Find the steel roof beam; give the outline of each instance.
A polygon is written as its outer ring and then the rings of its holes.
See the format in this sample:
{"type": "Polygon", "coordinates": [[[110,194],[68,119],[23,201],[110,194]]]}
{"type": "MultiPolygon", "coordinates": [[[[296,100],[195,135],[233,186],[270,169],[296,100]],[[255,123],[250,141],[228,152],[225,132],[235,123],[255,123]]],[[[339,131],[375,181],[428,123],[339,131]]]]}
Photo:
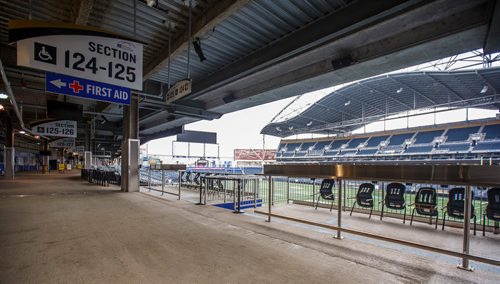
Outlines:
{"type": "Polygon", "coordinates": [[[409,105],[394,97],[386,93],[381,93],[383,92],[379,91],[376,89],[361,82],[357,82],[357,84],[367,88],[375,92],[380,95],[385,96],[385,97],[394,101],[404,106],[409,110],[413,107],[409,105]]]}
{"type": "MultiPolygon", "coordinates": [[[[207,10],[205,14],[192,24],[192,38],[199,37],[211,30],[249,2],[249,0],[221,0],[223,1],[218,1],[211,7],[207,10]]],[[[168,54],[168,48],[160,52],[154,61],[144,68],[144,80],[150,79],[155,74],[159,72],[163,68],[167,66],[169,57],[174,59],[187,49],[189,36],[187,30],[183,34],[173,41],[171,48],[172,53],[168,54]]]]}
{"type": "Polygon", "coordinates": [[[498,0],[490,3],[494,3],[494,7],[491,8],[492,13],[492,17],[489,24],[487,36],[486,36],[483,48],[485,54],[489,54],[500,51],[500,2],[498,0]]]}
{"type": "Polygon", "coordinates": [[[95,3],[95,0],[81,0],[79,4],[80,5],[75,5],[74,7],[78,6],[78,11],[77,11],[75,16],[74,21],[75,24],[84,26],[87,25],[88,20],[91,12],[95,3]]]}
{"type": "Polygon", "coordinates": [[[413,88],[390,75],[387,75],[387,79],[388,78],[396,82],[402,86],[409,89],[413,91],[413,93],[418,95],[422,97],[435,105],[437,104],[437,102],[429,97],[416,90],[413,88]]]}

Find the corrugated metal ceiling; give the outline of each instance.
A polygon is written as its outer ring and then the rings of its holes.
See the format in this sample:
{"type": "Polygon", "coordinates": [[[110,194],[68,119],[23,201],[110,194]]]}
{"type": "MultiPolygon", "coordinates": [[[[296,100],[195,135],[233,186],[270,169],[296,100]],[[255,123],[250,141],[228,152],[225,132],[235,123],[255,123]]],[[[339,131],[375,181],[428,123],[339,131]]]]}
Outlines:
{"type": "MultiPolygon", "coordinates": [[[[361,124],[366,119],[376,116],[383,117],[413,110],[438,106],[463,107],[477,105],[482,108],[496,109],[500,107],[496,96],[500,89],[500,68],[493,68],[466,71],[432,72],[415,72],[384,75],[354,83],[335,91],[321,99],[295,117],[285,121],[267,124],[260,133],[282,137],[309,132],[329,132],[329,125],[358,120],[361,124]]],[[[336,126],[337,130],[350,131],[360,126],[351,124],[347,126],[336,126]]]]}

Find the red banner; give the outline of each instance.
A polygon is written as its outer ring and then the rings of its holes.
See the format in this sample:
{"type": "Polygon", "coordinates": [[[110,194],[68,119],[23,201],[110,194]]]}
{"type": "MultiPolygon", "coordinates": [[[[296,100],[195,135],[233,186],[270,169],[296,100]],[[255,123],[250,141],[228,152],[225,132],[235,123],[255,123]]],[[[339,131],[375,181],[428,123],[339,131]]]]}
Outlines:
{"type": "Polygon", "coordinates": [[[263,156],[265,161],[266,160],[275,160],[275,156],[276,150],[274,149],[266,149],[265,152],[261,149],[235,149],[234,152],[234,160],[263,160],[263,156]]]}

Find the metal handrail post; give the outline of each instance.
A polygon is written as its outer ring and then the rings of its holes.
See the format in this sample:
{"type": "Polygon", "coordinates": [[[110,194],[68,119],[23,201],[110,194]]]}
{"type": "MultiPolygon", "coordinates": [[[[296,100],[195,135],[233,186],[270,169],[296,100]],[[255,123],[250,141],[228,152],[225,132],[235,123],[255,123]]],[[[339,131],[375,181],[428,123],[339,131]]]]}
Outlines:
{"type": "MultiPolygon", "coordinates": [[[[465,188],[464,212],[464,225],[463,248],[463,253],[469,256],[470,240],[470,225],[471,213],[472,197],[472,193],[471,188],[468,184],[465,188]]],[[[464,257],[462,260],[462,264],[457,267],[468,271],[473,271],[473,268],[469,266],[469,259],[464,257]]]]}
{"type": "Polygon", "coordinates": [[[232,180],[232,184],[233,200],[233,213],[236,209],[236,193],[235,184],[235,180],[232,180]]]}
{"type": "Polygon", "coordinates": [[[272,176],[271,179],[271,187],[270,189],[272,197],[270,200],[270,202],[273,206],[274,204],[274,183],[272,179],[272,176]]]}
{"type": "Polygon", "coordinates": [[[342,187],[344,192],[342,193],[343,195],[343,205],[342,203],[343,211],[345,212],[346,196],[347,196],[346,191],[347,191],[347,187],[345,185],[345,181],[341,180],[340,182],[343,182],[343,187],[342,185],[341,189],[342,187]]]}
{"type": "MultiPolygon", "coordinates": [[[[204,205],[208,204],[207,203],[207,199],[208,189],[209,191],[208,183],[205,187],[204,196],[204,205]]],[[[210,181],[212,182],[211,187],[212,185],[212,191],[213,189],[213,179],[210,181]]]]}
{"type": "Polygon", "coordinates": [[[227,184],[228,184],[226,180],[225,180],[222,182],[220,183],[223,184],[223,202],[226,203],[227,199],[227,184]]]}
{"type": "MultiPolygon", "coordinates": [[[[202,198],[203,194],[202,193],[203,187],[203,183],[200,183],[199,188],[199,202],[195,204],[198,205],[203,205],[202,198]]],[[[205,184],[205,188],[208,184],[208,179],[205,184]]]]}
{"type": "Polygon", "coordinates": [[[148,185],[149,191],[151,191],[151,167],[150,165],[149,170],[148,185]]]}
{"type": "Polygon", "coordinates": [[[268,213],[269,213],[268,217],[267,222],[271,222],[271,215],[272,199],[272,195],[271,191],[272,185],[272,176],[269,176],[268,179],[268,213]]]}
{"type": "MultiPolygon", "coordinates": [[[[338,213],[337,219],[338,217],[337,223],[337,227],[339,228],[343,227],[341,226],[342,210],[342,188],[342,180],[340,179],[338,179],[338,202],[337,215],[338,213]]],[[[341,230],[337,230],[337,234],[335,238],[338,239],[342,239],[341,230]]]]}
{"type": "Polygon", "coordinates": [[[180,171],[178,171],[178,185],[179,197],[180,199],[181,186],[181,182],[182,172],[180,171]]]}
{"type": "Polygon", "coordinates": [[[237,185],[237,211],[236,209],[235,213],[241,213],[241,194],[243,187],[242,188],[242,183],[241,179],[238,179],[236,183],[237,185]]]}
{"type": "Polygon", "coordinates": [[[164,170],[160,171],[162,172],[162,191],[161,195],[165,194],[164,193],[165,181],[165,172],[164,170]]]}
{"type": "Polygon", "coordinates": [[[289,204],[289,200],[290,200],[289,196],[290,184],[290,179],[291,178],[287,177],[287,194],[286,192],[287,196],[287,204],[289,204]]]}
{"type": "MultiPolygon", "coordinates": [[[[315,178],[311,179],[313,180],[312,188],[313,204],[313,208],[314,206],[315,190],[315,178]]],[[[316,207],[319,203],[319,196],[317,202],[316,207]]]]}
{"type": "MultiPolygon", "coordinates": [[[[181,196],[181,188],[180,183],[179,181],[178,191],[178,200],[180,200],[181,196]]],[[[180,181],[181,176],[179,171],[179,179],[180,181]]],[[[200,185],[202,184],[201,182],[200,185]]]]}
{"type": "Polygon", "coordinates": [[[252,182],[253,192],[254,200],[253,204],[254,202],[254,208],[257,208],[257,180],[253,179],[252,182]]]}

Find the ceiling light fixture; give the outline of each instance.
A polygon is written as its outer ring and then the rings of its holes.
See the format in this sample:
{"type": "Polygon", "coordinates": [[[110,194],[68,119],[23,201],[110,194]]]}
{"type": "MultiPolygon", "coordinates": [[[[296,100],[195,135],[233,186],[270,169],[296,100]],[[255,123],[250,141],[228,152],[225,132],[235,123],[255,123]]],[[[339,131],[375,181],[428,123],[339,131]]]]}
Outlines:
{"type": "Polygon", "coordinates": [[[346,106],[350,105],[351,101],[350,100],[346,102],[343,104],[346,106]]]}
{"type": "Polygon", "coordinates": [[[145,1],[146,3],[149,7],[157,7],[158,3],[157,4],[157,0],[147,0],[145,1]]]}
{"type": "Polygon", "coordinates": [[[27,133],[23,130],[19,131],[20,134],[24,134],[27,133]]]}
{"type": "Polygon", "coordinates": [[[0,92],[0,99],[7,99],[8,97],[8,95],[6,93],[2,92],[0,92]]]}
{"type": "Polygon", "coordinates": [[[404,90],[403,89],[402,87],[400,88],[395,92],[399,94],[400,93],[404,90]]]}
{"type": "Polygon", "coordinates": [[[1,103],[0,105],[0,111],[3,111],[5,109],[3,105],[1,103]]]}
{"type": "Polygon", "coordinates": [[[480,93],[486,93],[488,90],[488,86],[484,85],[486,86],[483,86],[482,91],[481,89],[480,93]]]}

